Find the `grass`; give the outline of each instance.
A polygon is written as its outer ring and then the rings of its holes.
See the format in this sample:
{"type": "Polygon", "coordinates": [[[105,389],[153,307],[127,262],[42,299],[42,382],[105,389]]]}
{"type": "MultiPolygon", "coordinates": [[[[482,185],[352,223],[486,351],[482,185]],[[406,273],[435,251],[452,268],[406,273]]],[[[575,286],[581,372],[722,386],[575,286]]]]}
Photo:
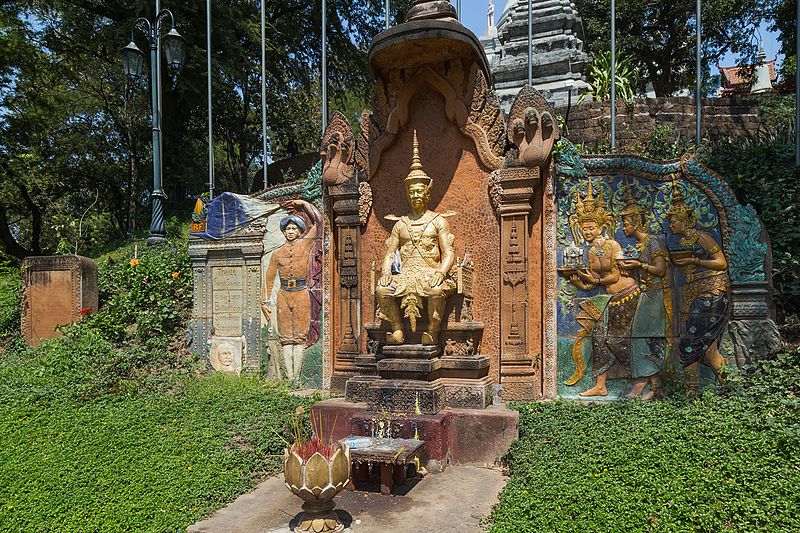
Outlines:
{"type": "Polygon", "coordinates": [[[259,480],[280,471],[283,443],[274,432],[283,433],[286,418],[298,405],[310,402],[289,395],[283,387],[254,377],[233,378],[217,375],[187,382],[178,392],[156,392],[125,397],[109,396],[86,402],[10,403],[0,407],[0,531],[120,531],[173,531],[183,529],[251,488],[259,480]]]}
{"type": "Polygon", "coordinates": [[[517,405],[521,415],[520,435],[507,456],[512,476],[491,516],[490,532],[551,531],[555,532],[708,531],[800,531],[800,497],[797,488],[800,484],[800,351],[764,363],[751,379],[727,397],[708,394],[695,401],[682,396],[655,403],[621,402],[596,407],[560,401],[549,404],[517,405]]]}

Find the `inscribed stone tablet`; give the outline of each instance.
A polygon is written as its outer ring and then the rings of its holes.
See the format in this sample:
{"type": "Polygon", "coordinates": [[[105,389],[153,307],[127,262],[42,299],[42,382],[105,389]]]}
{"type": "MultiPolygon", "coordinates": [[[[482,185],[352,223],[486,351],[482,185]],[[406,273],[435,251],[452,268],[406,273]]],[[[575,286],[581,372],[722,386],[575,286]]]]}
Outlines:
{"type": "Polygon", "coordinates": [[[243,285],[243,276],[241,267],[214,267],[212,270],[212,290],[219,290],[242,289],[243,285]]]}
{"type": "Polygon", "coordinates": [[[214,334],[218,336],[240,336],[242,333],[242,313],[221,313],[219,314],[214,314],[213,319],[214,334]]]}
{"type": "Polygon", "coordinates": [[[241,313],[243,308],[243,296],[241,291],[231,290],[215,290],[213,293],[213,312],[215,316],[220,313],[241,313]]]}

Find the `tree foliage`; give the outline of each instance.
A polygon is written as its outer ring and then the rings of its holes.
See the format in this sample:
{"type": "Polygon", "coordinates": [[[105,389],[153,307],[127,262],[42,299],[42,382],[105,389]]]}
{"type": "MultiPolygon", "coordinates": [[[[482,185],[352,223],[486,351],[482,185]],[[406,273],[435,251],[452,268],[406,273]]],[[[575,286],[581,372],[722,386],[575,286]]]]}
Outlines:
{"type": "MultiPolygon", "coordinates": [[[[154,18],[152,2],[141,0],[11,0],[0,3],[0,238],[5,256],[18,259],[33,254],[79,250],[148,227],[152,174],[149,77],[134,83],[123,76],[119,51],[129,40],[137,17],[154,18]]],[[[260,2],[253,0],[212,0],[212,78],[216,191],[250,192],[257,169],[262,167],[260,2]]],[[[288,144],[296,144],[301,151],[315,151],[320,138],[321,0],[265,0],[268,134],[276,158],[286,153],[288,144]]],[[[164,190],[170,198],[166,212],[207,188],[206,3],[180,0],[168,3],[181,34],[187,39],[187,63],[178,75],[162,69],[163,103],[162,107],[164,190]]],[[[332,108],[365,105],[371,86],[365,54],[373,36],[384,28],[383,0],[327,2],[329,89],[332,108]]],[[[138,33],[135,42],[146,51],[147,43],[138,33]]],[[[395,18],[403,7],[395,6],[395,18]]]]}
{"type": "MultiPolygon", "coordinates": [[[[693,87],[695,78],[696,26],[694,3],[647,0],[617,0],[616,5],[616,36],[618,45],[630,55],[632,62],[640,72],[641,84],[651,80],[658,96],[666,96],[686,87],[693,87]]],[[[703,56],[706,76],[726,53],[732,52],[751,59],[757,51],[757,44],[753,36],[755,29],[767,14],[767,7],[762,0],[708,0],[703,2],[702,21],[703,56]]],[[[576,0],[576,5],[583,22],[587,52],[596,54],[610,49],[610,23],[611,19],[610,0],[576,0]]]]}

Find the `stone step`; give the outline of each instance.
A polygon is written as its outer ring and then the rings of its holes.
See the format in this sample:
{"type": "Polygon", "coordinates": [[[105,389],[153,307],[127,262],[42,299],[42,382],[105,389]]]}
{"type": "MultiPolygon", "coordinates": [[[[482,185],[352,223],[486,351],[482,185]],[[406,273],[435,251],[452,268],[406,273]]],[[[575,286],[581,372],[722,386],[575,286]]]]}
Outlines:
{"type": "Polygon", "coordinates": [[[408,344],[394,345],[387,344],[383,346],[382,352],[385,358],[406,359],[432,359],[440,355],[440,350],[438,345],[408,344]]]}

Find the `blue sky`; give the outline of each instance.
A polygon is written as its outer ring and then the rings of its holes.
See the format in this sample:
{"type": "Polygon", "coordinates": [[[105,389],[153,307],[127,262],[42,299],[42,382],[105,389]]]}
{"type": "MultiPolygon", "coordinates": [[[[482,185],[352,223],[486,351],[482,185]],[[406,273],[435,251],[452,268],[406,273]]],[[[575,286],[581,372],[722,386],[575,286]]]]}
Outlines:
{"type": "MultiPolygon", "coordinates": [[[[484,35],[487,24],[487,13],[489,0],[461,0],[462,10],[462,23],[479,36],[484,35]]],[[[765,25],[758,29],[764,41],[764,46],[768,60],[775,58],[778,53],[780,46],[777,40],[777,34],[768,31],[765,25]]],[[[495,0],[495,21],[499,19],[500,15],[505,7],[507,0],[495,0]]],[[[733,66],[737,64],[738,57],[732,54],[728,54],[722,61],[720,66],[733,66]]],[[[778,59],[779,64],[784,57],[780,55],[778,59]]],[[[456,0],[450,0],[455,6],[456,0]]]]}

